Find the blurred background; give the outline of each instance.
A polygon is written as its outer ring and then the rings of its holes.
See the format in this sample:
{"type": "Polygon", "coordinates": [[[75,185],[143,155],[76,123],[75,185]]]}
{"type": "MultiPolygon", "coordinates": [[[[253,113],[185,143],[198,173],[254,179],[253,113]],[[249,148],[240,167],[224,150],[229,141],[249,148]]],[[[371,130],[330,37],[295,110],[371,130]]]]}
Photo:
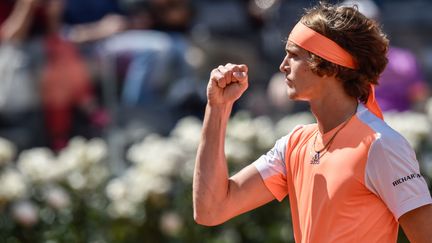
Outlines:
{"type": "MultiPolygon", "coordinates": [[[[194,224],[192,210],[192,175],[206,99],[205,91],[210,71],[215,67],[228,62],[248,64],[250,88],[236,104],[227,132],[226,150],[230,171],[234,173],[266,152],[278,138],[286,134],[297,124],[314,122],[306,103],[291,103],[286,97],[283,77],[277,71],[283,57],[286,36],[302,14],[304,8],[314,5],[317,1],[259,0],[0,0],[0,242],[93,242],[293,242],[288,201],[274,202],[216,227],[205,227],[194,224]]],[[[390,39],[389,64],[381,78],[377,94],[387,122],[406,137],[416,151],[422,172],[429,184],[432,177],[432,101],[429,88],[432,81],[432,1],[420,0],[372,0],[358,2],[359,10],[380,23],[390,39]]],[[[398,242],[407,242],[401,231],[398,242]]]]}

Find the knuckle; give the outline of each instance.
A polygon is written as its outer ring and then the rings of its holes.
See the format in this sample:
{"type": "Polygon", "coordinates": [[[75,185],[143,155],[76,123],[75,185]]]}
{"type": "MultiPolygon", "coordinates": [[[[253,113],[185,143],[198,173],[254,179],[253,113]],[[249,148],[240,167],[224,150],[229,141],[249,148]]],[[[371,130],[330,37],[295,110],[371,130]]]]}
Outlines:
{"type": "Polygon", "coordinates": [[[219,82],[224,82],[225,78],[223,75],[217,75],[216,77],[216,81],[219,82]]]}

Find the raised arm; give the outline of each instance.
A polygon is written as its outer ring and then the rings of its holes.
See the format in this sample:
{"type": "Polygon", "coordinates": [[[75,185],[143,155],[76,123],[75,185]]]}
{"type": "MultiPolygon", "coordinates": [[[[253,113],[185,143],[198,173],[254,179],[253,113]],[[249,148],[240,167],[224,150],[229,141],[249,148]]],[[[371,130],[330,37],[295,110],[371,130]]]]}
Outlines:
{"type": "Polygon", "coordinates": [[[202,138],[198,150],[194,174],[193,185],[193,194],[194,216],[196,222],[205,225],[216,225],[222,223],[235,216],[264,204],[274,199],[273,195],[269,191],[265,186],[256,168],[251,164],[232,177],[228,179],[228,171],[224,148],[226,128],[233,104],[243,93],[247,89],[248,85],[247,66],[241,65],[228,64],[224,66],[220,66],[212,71],[207,89],[208,103],[206,109],[203,125],[202,138]]]}
{"type": "Polygon", "coordinates": [[[97,21],[91,23],[87,23],[71,26],[70,31],[68,37],[70,41],[80,44],[92,41],[100,40],[121,32],[127,29],[128,22],[126,18],[118,14],[108,14],[101,19],[97,21]]]}
{"type": "Polygon", "coordinates": [[[33,18],[34,11],[39,0],[17,0],[15,4],[12,12],[2,25],[0,28],[0,42],[19,42],[23,41],[26,37],[28,33],[31,22],[33,18]]]}

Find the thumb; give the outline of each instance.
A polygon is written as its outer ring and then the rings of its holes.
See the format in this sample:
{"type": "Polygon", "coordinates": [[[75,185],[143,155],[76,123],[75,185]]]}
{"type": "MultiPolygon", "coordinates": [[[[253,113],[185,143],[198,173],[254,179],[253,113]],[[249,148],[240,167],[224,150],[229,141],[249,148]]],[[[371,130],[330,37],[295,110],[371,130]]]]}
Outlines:
{"type": "Polygon", "coordinates": [[[248,79],[247,72],[237,71],[235,72],[233,72],[233,77],[239,81],[239,83],[242,83],[247,82],[247,77],[248,79]]]}

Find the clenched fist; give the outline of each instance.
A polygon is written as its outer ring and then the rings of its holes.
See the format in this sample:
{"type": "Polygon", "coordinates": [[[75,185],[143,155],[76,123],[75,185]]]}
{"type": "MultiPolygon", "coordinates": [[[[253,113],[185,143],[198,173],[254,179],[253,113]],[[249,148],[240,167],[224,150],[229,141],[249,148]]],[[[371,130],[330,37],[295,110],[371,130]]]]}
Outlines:
{"type": "Polygon", "coordinates": [[[229,104],[235,102],[243,93],[247,89],[248,85],[248,67],[243,64],[239,65],[229,63],[223,66],[221,64],[219,67],[212,70],[207,88],[207,96],[209,105],[220,105],[229,104]]]}

